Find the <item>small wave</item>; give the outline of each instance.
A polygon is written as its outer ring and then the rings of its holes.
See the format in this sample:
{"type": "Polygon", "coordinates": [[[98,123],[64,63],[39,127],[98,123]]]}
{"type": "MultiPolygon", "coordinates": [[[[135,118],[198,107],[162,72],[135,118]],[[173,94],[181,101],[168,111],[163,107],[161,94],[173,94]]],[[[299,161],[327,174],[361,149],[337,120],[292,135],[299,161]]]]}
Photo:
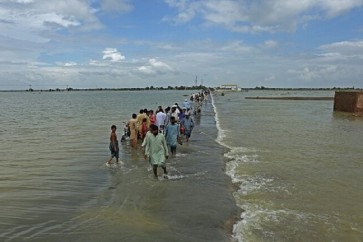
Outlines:
{"type": "Polygon", "coordinates": [[[25,238],[31,239],[35,237],[39,234],[41,234],[58,227],[55,220],[50,220],[43,223],[35,224],[31,226],[23,225],[14,227],[14,228],[4,233],[0,234],[0,238],[6,239],[4,241],[22,240],[20,239],[25,238]]]}
{"type": "MultiPolygon", "coordinates": [[[[272,202],[267,199],[257,199],[262,194],[272,193],[279,194],[283,193],[290,194],[289,190],[292,188],[277,178],[255,175],[252,176],[248,175],[241,176],[235,175],[234,178],[235,182],[240,184],[239,189],[234,195],[236,201],[244,201],[237,204],[244,211],[241,215],[241,220],[236,223],[233,228],[233,238],[237,241],[269,241],[276,237],[276,233],[282,234],[274,229],[269,230],[269,226],[274,227],[278,224],[283,224],[296,223],[297,227],[308,222],[304,220],[309,220],[312,215],[310,217],[303,213],[293,210],[277,208],[272,202]],[[268,226],[267,229],[262,226],[268,226]],[[251,201],[248,199],[252,197],[251,201]],[[262,236],[258,238],[255,236],[262,236]]],[[[286,233],[291,233],[291,231],[287,231],[286,233]]],[[[286,232],[282,232],[283,235],[286,232]]]]}
{"type": "Polygon", "coordinates": [[[178,180],[186,178],[186,176],[182,175],[169,175],[165,176],[159,177],[159,180],[178,180]]]}
{"type": "Polygon", "coordinates": [[[133,170],[138,168],[136,166],[132,166],[130,167],[125,164],[126,163],[120,160],[118,163],[114,163],[108,164],[106,161],[105,166],[106,171],[108,169],[111,173],[115,174],[116,173],[122,172],[124,174],[130,173],[133,170]]]}
{"type": "Polygon", "coordinates": [[[170,180],[172,181],[184,179],[192,177],[197,177],[201,176],[205,174],[205,172],[201,172],[190,174],[170,174],[170,171],[168,175],[166,175],[158,176],[158,180],[162,181],[166,181],[170,180]]]}
{"type": "Polygon", "coordinates": [[[251,153],[255,154],[257,151],[258,150],[244,147],[234,147],[232,148],[231,148],[229,152],[225,154],[225,156],[231,159],[233,159],[237,157],[238,156],[243,155],[247,153],[251,153]]]}
{"type": "Polygon", "coordinates": [[[230,160],[226,164],[226,174],[231,177],[232,183],[239,183],[243,180],[237,175],[236,175],[238,167],[242,164],[245,163],[257,163],[259,162],[258,157],[258,155],[254,153],[250,154],[245,154],[248,153],[254,152],[254,150],[242,147],[235,147],[237,148],[233,148],[227,153],[223,155],[230,160]]]}
{"type": "Polygon", "coordinates": [[[211,97],[211,103],[213,107],[215,115],[215,119],[216,125],[218,132],[217,139],[216,137],[216,142],[225,147],[229,148],[228,145],[227,145],[223,142],[225,137],[226,137],[226,130],[223,130],[220,125],[218,110],[217,109],[214,102],[214,98],[212,94],[211,97]]]}
{"type": "Polygon", "coordinates": [[[269,178],[254,176],[246,176],[242,178],[239,178],[240,184],[240,188],[238,192],[239,193],[243,195],[245,195],[257,192],[261,192],[267,191],[272,192],[280,190],[284,190],[283,188],[279,189],[273,189],[273,185],[270,185],[274,182],[274,178],[269,178]]]}
{"type": "MultiPolygon", "coordinates": [[[[337,220],[337,223],[331,223],[332,218],[328,215],[324,214],[317,214],[302,212],[298,210],[286,209],[287,208],[279,209],[274,209],[272,204],[264,203],[258,204],[245,202],[244,205],[240,206],[244,211],[241,215],[241,220],[233,226],[233,233],[232,238],[236,241],[240,242],[245,241],[276,241],[276,238],[280,238],[282,242],[285,238],[293,238],[297,236],[297,229],[302,234],[308,234],[305,238],[309,241],[314,241],[318,238],[322,239],[321,230],[315,225],[319,224],[331,232],[336,233],[336,226],[342,222],[337,220]],[[276,227],[281,227],[281,230],[277,230],[276,227]]],[[[325,239],[329,242],[334,236],[325,239]]]]}
{"type": "Polygon", "coordinates": [[[271,210],[255,204],[249,203],[245,203],[241,208],[245,211],[241,215],[241,220],[233,226],[233,233],[232,238],[238,242],[247,241],[272,241],[276,237],[275,233],[264,228],[261,224],[266,224],[268,221],[272,224],[278,223],[279,221],[292,216],[300,218],[302,217],[300,215],[296,215],[296,211],[278,210],[271,210]]]}
{"type": "Polygon", "coordinates": [[[275,222],[284,212],[281,211],[267,210],[271,206],[267,204],[264,205],[246,202],[243,197],[251,194],[269,192],[279,192],[287,190],[283,184],[279,184],[278,179],[270,177],[256,176],[252,176],[241,174],[239,167],[245,164],[260,163],[258,152],[263,152],[253,148],[241,147],[234,147],[225,143],[225,139],[229,134],[229,130],[222,130],[218,115],[218,111],[214,103],[213,95],[212,97],[212,104],[215,110],[216,126],[218,130],[218,134],[216,142],[230,150],[223,155],[229,160],[226,164],[226,174],[230,177],[233,184],[238,184],[239,188],[234,195],[237,205],[242,208],[244,212],[241,213],[241,220],[234,224],[232,238],[237,241],[261,241],[261,238],[256,238],[252,231],[260,230],[263,238],[262,241],[267,241],[274,238],[273,235],[274,231],[267,231],[261,228],[261,224],[265,224],[265,220],[268,219],[275,222]],[[241,198],[244,202],[237,202],[241,201],[241,198]]]}
{"type": "MultiPolygon", "coordinates": [[[[207,172],[207,171],[198,172],[189,174],[183,174],[172,165],[171,165],[169,166],[168,167],[168,173],[165,178],[164,175],[158,176],[158,180],[179,180],[194,177],[200,177],[204,176],[207,172]]],[[[146,167],[147,171],[151,175],[153,169],[152,169],[151,165],[150,165],[146,167]]]]}
{"type": "Polygon", "coordinates": [[[232,180],[233,183],[235,183],[236,174],[237,170],[241,163],[257,163],[260,161],[256,158],[258,158],[258,155],[240,155],[238,156],[225,154],[225,157],[232,159],[230,161],[226,163],[226,174],[230,176],[232,180]]]}
{"type": "Polygon", "coordinates": [[[184,153],[178,153],[174,156],[179,157],[185,157],[188,155],[184,153]]]}

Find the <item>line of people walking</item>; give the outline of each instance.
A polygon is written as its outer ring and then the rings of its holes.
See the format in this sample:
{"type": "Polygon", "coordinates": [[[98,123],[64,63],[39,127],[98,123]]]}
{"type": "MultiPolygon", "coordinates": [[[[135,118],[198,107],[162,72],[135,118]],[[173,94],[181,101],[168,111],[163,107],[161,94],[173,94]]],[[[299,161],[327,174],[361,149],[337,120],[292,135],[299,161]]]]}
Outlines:
{"type": "MultiPolygon", "coordinates": [[[[187,98],[186,98],[180,107],[177,103],[164,109],[160,105],[154,113],[154,110],[140,109],[138,114],[134,113],[131,115],[131,119],[126,123],[124,133],[121,139],[121,142],[125,142],[128,135],[132,149],[137,149],[140,143],[144,157],[149,161],[152,166],[155,177],[157,177],[157,168],[160,167],[164,170],[164,176],[167,176],[166,164],[165,163],[169,156],[169,150],[172,156],[176,156],[177,144],[182,145],[184,141],[189,142],[195,124],[191,114],[200,115],[200,109],[202,102],[209,93],[200,93],[191,95],[190,100],[193,101],[194,108],[187,98]]],[[[111,126],[110,145],[111,156],[107,164],[111,164],[112,159],[115,157],[117,163],[119,158],[119,150],[116,132],[116,125],[111,126]]]]}

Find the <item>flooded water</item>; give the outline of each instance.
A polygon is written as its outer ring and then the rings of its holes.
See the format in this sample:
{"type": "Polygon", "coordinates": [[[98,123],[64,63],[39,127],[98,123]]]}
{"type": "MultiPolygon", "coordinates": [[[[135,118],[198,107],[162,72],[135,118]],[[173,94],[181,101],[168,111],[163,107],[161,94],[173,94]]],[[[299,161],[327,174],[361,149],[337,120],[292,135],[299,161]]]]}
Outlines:
{"type": "Polygon", "coordinates": [[[297,92],[293,91],[252,91],[239,93],[228,93],[224,96],[215,96],[214,101],[217,112],[218,126],[220,130],[218,141],[230,150],[224,154],[227,160],[227,172],[238,189],[234,194],[237,204],[245,210],[241,215],[241,221],[234,227],[234,238],[242,241],[363,241],[363,194],[361,184],[363,184],[363,118],[358,118],[346,113],[333,112],[333,101],[259,100],[244,99],[248,96],[334,96],[334,92],[324,91],[297,92]]]}
{"type": "Polygon", "coordinates": [[[192,92],[188,91],[177,91],[121,92],[113,91],[75,92],[29,92],[0,93],[1,114],[0,123],[0,180],[0,241],[229,241],[231,237],[228,222],[238,211],[230,186],[230,179],[224,172],[225,165],[223,160],[224,148],[215,142],[217,136],[213,108],[210,103],[203,106],[203,115],[195,120],[197,126],[192,135],[190,143],[178,147],[178,156],[168,160],[169,179],[154,179],[148,163],[144,160],[140,149],[132,151],[127,143],[120,146],[120,157],[123,163],[109,167],[104,166],[109,156],[108,145],[111,125],[116,123],[119,140],[122,134],[123,122],[129,120],[133,112],[138,112],[140,108],[156,109],[159,104],[165,107],[184,100],[192,92]]]}
{"type": "Polygon", "coordinates": [[[363,194],[361,186],[363,182],[363,119],[348,114],[333,112],[333,101],[314,101],[262,100],[244,99],[248,96],[333,96],[334,92],[257,91],[228,93],[224,96],[213,95],[212,103],[203,104],[201,117],[195,117],[196,126],[189,143],[178,147],[178,156],[168,159],[169,179],[154,179],[149,164],[144,160],[140,149],[132,150],[127,142],[120,144],[121,165],[105,166],[109,153],[108,147],[111,124],[117,124],[119,140],[122,134],[123,123],[141,108],[155,109],[159,105],[166,107],[183,100],[192,93],[188,91],[74,91],[70,92],[0,92],[1,117],[0,122],[0,241],[207,241],[363,241],[363,194]]]}

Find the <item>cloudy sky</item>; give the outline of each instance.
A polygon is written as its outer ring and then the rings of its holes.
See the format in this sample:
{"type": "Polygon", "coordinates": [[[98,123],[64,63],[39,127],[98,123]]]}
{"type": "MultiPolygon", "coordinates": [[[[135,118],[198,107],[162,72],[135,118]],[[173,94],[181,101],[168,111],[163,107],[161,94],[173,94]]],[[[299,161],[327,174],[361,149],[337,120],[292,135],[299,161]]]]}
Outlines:
{"type": "Polygon", "coordinates": [[[34,89],[63,88],[97,88],[163,86],[195,85],[196,75],[198,83],[213,87],[223,84],[235,83],[242,87],[363,87],[363,0],[58,0],[0,0],[0,90],[15,89],[27,89],[31,84],[34,89]]]}

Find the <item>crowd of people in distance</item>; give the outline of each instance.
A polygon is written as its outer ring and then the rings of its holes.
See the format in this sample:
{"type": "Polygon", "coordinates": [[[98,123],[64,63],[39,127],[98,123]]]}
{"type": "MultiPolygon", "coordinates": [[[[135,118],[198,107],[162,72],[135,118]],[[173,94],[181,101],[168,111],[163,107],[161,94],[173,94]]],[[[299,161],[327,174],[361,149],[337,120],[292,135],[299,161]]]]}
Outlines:
{"type": "MultiPolygon", "coordinates": [[[[120,142],[125,142],[128,138],[132,149],[137,149],[140,144],[145,158],[149,161],[152,166],[155,177],[157,177],[157,168],[160,167],[164,170],[164,175],[168,174],[165,163],[169,156],[169,150],[172,156],[176,155],[177,144],[181,145],[185,142],[189,142],[195,124],[192,115],[197,116],[201,114],[201,109],[203,102],[208,100],[209,90],[204,91],[192,94],[189,100],[185,99],[181,105],[177,103],[164,109],[161,105],[155,110],[140,109],[138,114],[133,113],[129,121],[125,123],[124,132],[120,142]]],[[[116,163],[119,163],[119,146],[116,131],[116,126],[112,124],[111,128],[110,143],[109,147],[111,155],[106,165],[110,165],[113,158],[116,158],[116,163]]]]}

